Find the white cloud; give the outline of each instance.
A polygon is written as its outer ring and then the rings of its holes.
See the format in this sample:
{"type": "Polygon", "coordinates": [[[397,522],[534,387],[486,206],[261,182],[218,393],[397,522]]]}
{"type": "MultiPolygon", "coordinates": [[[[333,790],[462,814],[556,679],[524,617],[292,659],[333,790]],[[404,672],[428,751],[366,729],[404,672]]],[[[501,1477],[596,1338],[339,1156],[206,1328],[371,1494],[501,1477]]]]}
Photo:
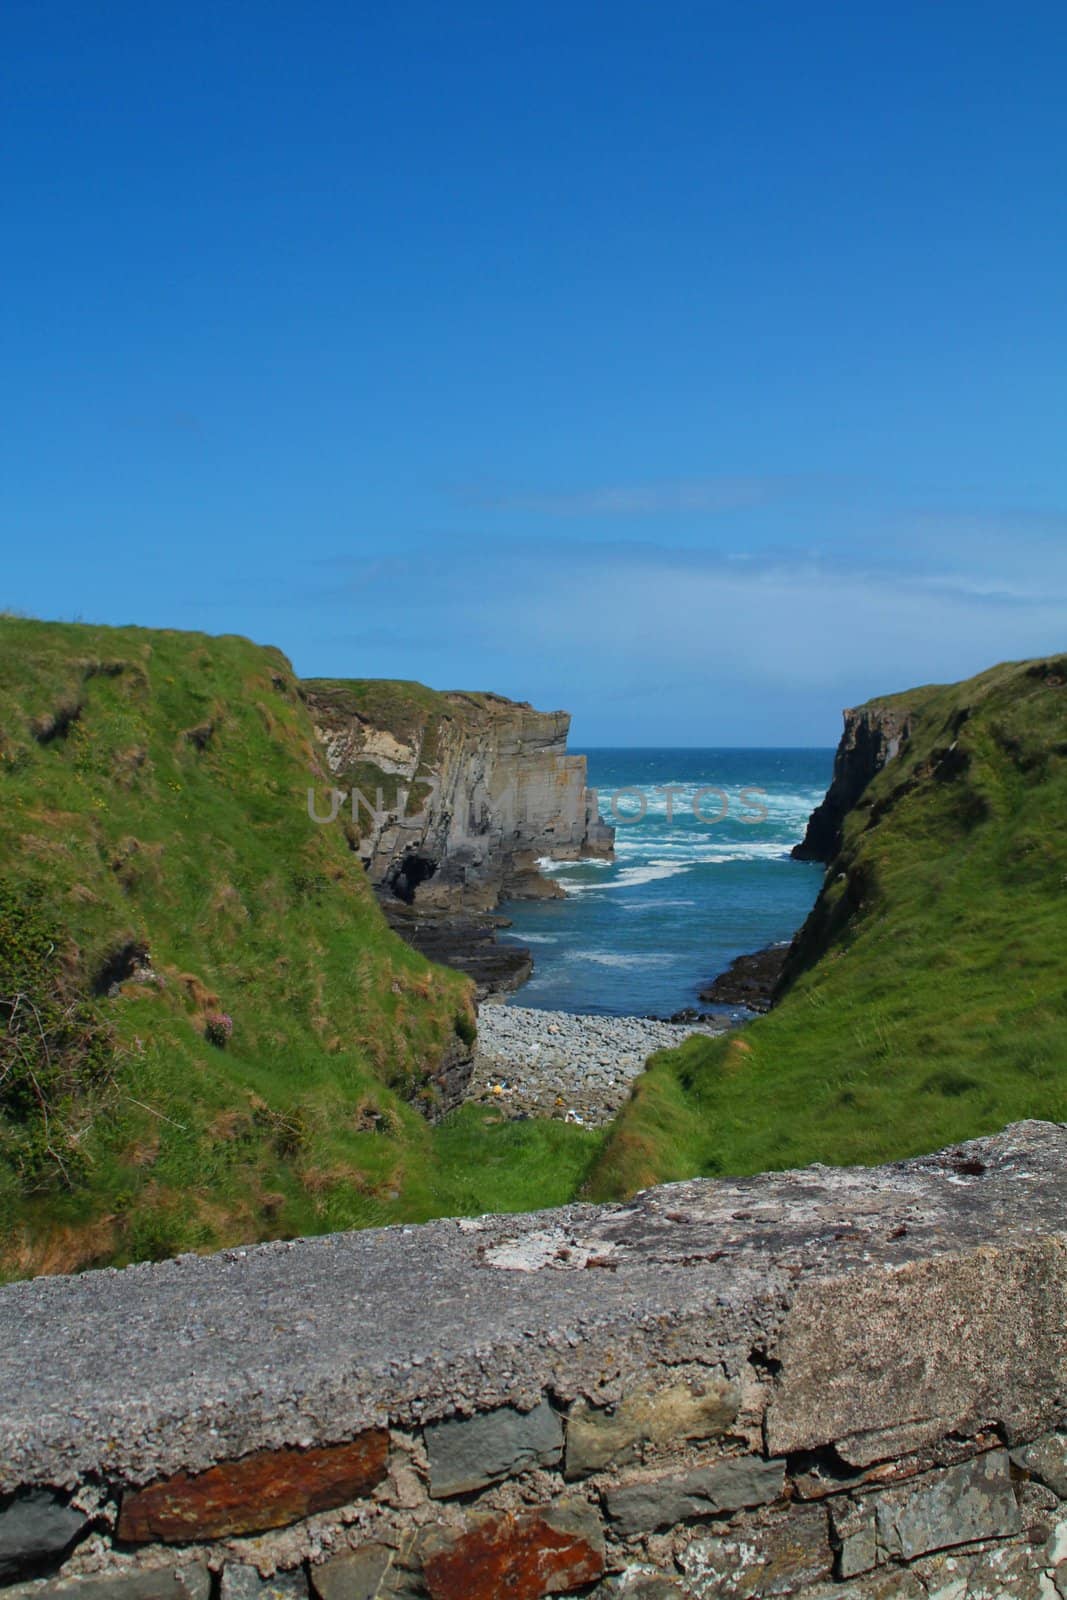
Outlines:
{"type": "Polygon", "coordinates": [[[820,688],[876,680],[885,691],[936,678],[957,678],[1001,658],[1050,650],[1063,638],[1067,607],[1064,588],[1005,604],[1002,593],[990,595],[946,583],[872,571],[840,574],[814,563],[746,570],[614,562],[598,583],[596,566],[579,569],[561,581],[551,572],[540,583],[524,578],[523,603],[499,630],[500,644],[567,650],[581,670],[674,673],[710,683],[728,678],[756,687],[820,688]]]}
{"type": "Polygon", "coordinates": [[[484,686],[580,711],[584,737],[609,742],[702,742],[831,743],[837,736],[837,712],[874,694],[968,676],[995,662],[1061,650],[1067,642],[1067,543],[1022,528],[1012,537],[937,540],[929,525],[910,543],[791,552],[714,552],[621,541],[546,540],[453,545],[406,552],[353,575],[347,605],[373,624],[373,640],[359,629],[353,636],[365,650],[367,671],[425,671],[439,686],[484,686]],[[388,667],[380,664],[383,644],[391,636],[388,667]]]}

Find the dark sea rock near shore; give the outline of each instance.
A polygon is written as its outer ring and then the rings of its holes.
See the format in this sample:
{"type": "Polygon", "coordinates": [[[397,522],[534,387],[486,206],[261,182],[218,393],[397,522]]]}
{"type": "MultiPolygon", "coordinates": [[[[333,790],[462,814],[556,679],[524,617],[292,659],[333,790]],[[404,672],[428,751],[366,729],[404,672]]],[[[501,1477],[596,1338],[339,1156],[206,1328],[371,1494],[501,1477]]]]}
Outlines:
{"type": "Polygon", "coordinates": [[[701,1010],[694,1007],[685,1007],[665,1017],[651,1016],[646,1020],[661,1021],[674,1025],[691,1024],[710,1022],[721,1022],[722,1018],[718,1014],[701,1010]]]}
{"type": "Polygon", "coordinates": [[[508,918],[490,913],[427,910],[381,895],[379,901],[390,927],[430,960],[463,972],[474,980],[479,1003],[489,996],[512,993],[528,980],[533,970],[533,957],[528,947],[496,944],[497,929],[511,925],[508,918]]]}
{"type": "Polygon", "coordinates": [[[767,947],[759,951],[737,957],[726,971],[714,979],[709,986],[700,991],[700,999],[707,1003],[719,1005],[741,1005],[756,1013],[770,1010],[790,946],[787,942],[767,947]]]}

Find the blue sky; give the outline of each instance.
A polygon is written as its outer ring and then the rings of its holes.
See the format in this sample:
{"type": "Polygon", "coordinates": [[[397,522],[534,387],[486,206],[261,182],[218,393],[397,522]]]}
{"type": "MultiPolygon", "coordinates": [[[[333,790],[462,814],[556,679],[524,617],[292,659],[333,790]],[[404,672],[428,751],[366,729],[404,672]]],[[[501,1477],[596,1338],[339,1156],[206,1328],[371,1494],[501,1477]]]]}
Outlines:
{"type": "Polygon", "coordinates": [[[574,711],[576,744],[834,743],[845,703],[1067,645],[1067,9],[1057,3],[749,3],[397,5],[7,2],[0,28],[0,142],[4,164],[0,513],[4,544],[0,604],[37,615],[239,632],[284,648],[302,674],[415,676],[440,687],[482,687],[574,711]]]}

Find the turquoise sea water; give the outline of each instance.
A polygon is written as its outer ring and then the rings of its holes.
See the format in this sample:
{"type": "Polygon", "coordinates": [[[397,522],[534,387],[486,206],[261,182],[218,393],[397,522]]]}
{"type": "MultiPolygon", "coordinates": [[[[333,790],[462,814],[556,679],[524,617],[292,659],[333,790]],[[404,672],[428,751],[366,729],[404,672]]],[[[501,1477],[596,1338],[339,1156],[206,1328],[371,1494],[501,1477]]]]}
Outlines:
{"type": "Polygon", "coordinates": [[[577,1012],[666,1015],[697,1003],[697,991],[738,955],[791,937],[809,911],[821,883],[822,867],[790,860],[789,852],[829,784],[834,750],[665,749],[587,750],[590,784],[599,791],[601,816],[617,825],[615,862],[548,863],[545,868],[567,892],[564,900],[507,903],[501,908],[514,922],[503,938],[529,945],[535,956],[535,976],[514,997],[515,1004],[577,1012]],[[614,794],[618,813],[634,820],[620,822],[611,809],[614,794]]]}

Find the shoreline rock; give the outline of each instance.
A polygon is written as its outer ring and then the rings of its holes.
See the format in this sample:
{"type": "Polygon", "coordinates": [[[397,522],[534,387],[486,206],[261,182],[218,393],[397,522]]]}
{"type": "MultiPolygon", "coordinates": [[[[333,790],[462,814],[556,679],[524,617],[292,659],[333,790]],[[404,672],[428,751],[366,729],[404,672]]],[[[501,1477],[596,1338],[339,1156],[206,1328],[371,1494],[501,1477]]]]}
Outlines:
{"type": "Polygon", "coordinates": [[[736,957],[726,971],[720,974],[705,988],[700,991],[699,998],[705,1002],[720,1005],[742,1006],[755,1013],[764,1013],[770,1010],[775,998],[779,981],[791,946],[791,942],[784,942],[736,957]]]}
{"type": "Polygon", "coordinates": [[[600,1126],[611,1120],[628,1096],[633,1081],[644,1069],[648,1057],[657,1050],[674,1047],[693,1034],[717,1036],[732,1030],[738,1023],[729,1017],[711,1017],[696,1023],[673,1023],[651,1018],[578,1014],[494,1003],[481,1007],[474,1068],[467,1097],[469,1101],[497,1105],[507,1117],[541,1116],[587,1126],[600,1126]]]}
{"type": "Polygon", "coordinates": [[[464,973],[474,981],[476,1003],[480,1004],[490,997],[509,994],[521,987],[532,974],[534,962],[531,950],[523,945],[497,943],[496,936],[499,928],[511,926],[508,918],[491,913],[427,911],[386,896],[379,896],[379,903],[390,926],[408,943],[429,959],[464,973]]]}

